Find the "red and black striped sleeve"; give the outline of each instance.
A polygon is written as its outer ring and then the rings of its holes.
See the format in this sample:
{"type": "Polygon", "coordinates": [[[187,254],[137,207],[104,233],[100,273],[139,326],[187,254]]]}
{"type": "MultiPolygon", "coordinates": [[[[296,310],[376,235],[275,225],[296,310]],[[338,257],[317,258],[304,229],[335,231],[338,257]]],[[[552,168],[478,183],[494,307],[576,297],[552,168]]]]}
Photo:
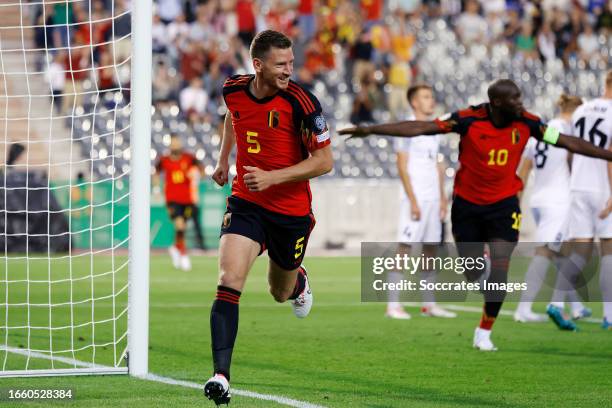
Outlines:
{"type": "Polygon", "coordinates": [[[226,96],[234,92],[242,91],[248,84],[253,75],[233,75],[226,79],[223,85],[223,96],[226,103],[227,104],[226,96]]]}
{"type": "Polygon", "coordinates": [[[462,136],[466,134],[471,124],[477,120],[486,120],[488,116],[486,105],[471,106],[467,109],[460,110],[444,116],[435,120],[439,128],[441,133],[457,133],[462,136]]]}
{"type": "Polygon", "coordinates": [[[302,141],[307,150],[311,152],[324,147],[331,143],[329,129],[323,114],[321,105],[318,100],[312,93],[291,80],[286,91],[287,94],[293,102],[294,110],[294,121],[297,128],[301,131],[302,141]]]}
{"type": "Polygon", "coordinates": [[[522,115],[522,121],[528,126],[530,131],[530,135],[538,140],[543,140],[544,134],[546,130],[547,126],[541,119],[540,117],[536,115],[526,111],[522,115]]]}

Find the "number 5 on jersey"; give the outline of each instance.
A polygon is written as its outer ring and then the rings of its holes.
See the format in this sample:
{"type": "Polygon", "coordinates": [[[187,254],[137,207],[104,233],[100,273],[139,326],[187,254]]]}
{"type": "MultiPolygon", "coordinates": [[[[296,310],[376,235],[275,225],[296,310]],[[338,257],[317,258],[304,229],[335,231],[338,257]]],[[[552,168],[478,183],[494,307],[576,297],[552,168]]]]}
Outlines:
{"type": "Polygon", "coordinates": [[[258,136],[258,132],[251,131],[247,131],[246,133],[247,137],[247,142],[249,146],[246,152],[256,154],[260,152],[261,151],[261,147],[259,141],[257,140],[258,136]]]}

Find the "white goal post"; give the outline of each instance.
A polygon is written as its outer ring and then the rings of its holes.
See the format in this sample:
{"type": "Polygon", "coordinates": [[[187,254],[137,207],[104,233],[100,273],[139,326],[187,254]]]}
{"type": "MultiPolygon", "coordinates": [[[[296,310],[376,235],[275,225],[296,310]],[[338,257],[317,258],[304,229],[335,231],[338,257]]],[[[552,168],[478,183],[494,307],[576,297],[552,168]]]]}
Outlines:
{"type": "Polygon", "coordinates": [[[25,377],[67,375],[122,374],[144,377],[148,374],[149,309],[149,271],[151,144],[152,0],[105,0],[5,0],[0,3],[0,153],[0,208],[0,377],[25,377]]]}

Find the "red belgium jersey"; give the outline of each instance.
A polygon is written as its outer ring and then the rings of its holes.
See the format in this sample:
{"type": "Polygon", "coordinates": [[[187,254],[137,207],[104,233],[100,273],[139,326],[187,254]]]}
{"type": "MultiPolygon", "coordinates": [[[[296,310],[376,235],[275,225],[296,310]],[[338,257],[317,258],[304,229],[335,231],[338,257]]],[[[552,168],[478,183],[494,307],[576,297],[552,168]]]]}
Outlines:
{"type": "Polygon", "coordinates": [[[254,75],[236,75],[227,79],[223,88],[223,94],[232,120],[232,124],[236,138],[237,154],[236,163],[237,175],[232,182],[232,195],[247,200],[271,211],[292,216],[305,216],[311,212],[311,194],[308,180],[289,183],[278,184],[259,192],[250,192],[246,186],[243,178],[246,172],[242,166],[253,166],[267,171],[285,168],[295,165],[309,157],[309,153],[331,144],[327,124],[322,114],[322,109],[316,97],[295,82],[290,81],[288,88],[266,98],[258,99],[249,91],[249,84],[253,79],[254,75]]]}
{"type": "Polygon", "coordinates": [[[482,104],[450,114],[450,118],[437,119],[436,121],[443,133],[455,132],[460,134],[459,157],[460,167],[455,178],[454,193],[464,199],[473,203],[481,205],[491,204],[517,194],[524,187],[516,172],[529,137],[532,136],[541,141],[546,127],[538,116],[524,112],[521,118],[512,122],[509,126],[502,128],[495,127],[489,116],[490,109],[489,104],[482,104]]]}
{"type": "Polygon", "coordinates": [[[178,158],[174,158],[170,155],[165,155],[160,158],[156,166],[157,172],[165,172],[165,181],[164,185],[166,201],[186,205],[193,204],[193,200],[190,187],[191,183],[189,172],[192,167],[198,165],[198,162],[194,156],[184,151],[178,158]]]}

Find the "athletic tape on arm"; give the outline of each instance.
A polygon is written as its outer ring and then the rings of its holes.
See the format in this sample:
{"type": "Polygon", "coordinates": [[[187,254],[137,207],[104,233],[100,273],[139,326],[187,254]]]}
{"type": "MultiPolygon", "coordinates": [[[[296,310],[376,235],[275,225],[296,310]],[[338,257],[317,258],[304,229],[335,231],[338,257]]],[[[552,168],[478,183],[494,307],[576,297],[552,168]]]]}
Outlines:
{"type": "Polygon", "coordinates": [[[560,134],[559,130],[558,130],[553,127],[549,126],[547,126],[547,128],[545,132],[544,131],[543,139],[546,143],[554,145],[556,145],[557,142],[559,138],[560,134]]]}

